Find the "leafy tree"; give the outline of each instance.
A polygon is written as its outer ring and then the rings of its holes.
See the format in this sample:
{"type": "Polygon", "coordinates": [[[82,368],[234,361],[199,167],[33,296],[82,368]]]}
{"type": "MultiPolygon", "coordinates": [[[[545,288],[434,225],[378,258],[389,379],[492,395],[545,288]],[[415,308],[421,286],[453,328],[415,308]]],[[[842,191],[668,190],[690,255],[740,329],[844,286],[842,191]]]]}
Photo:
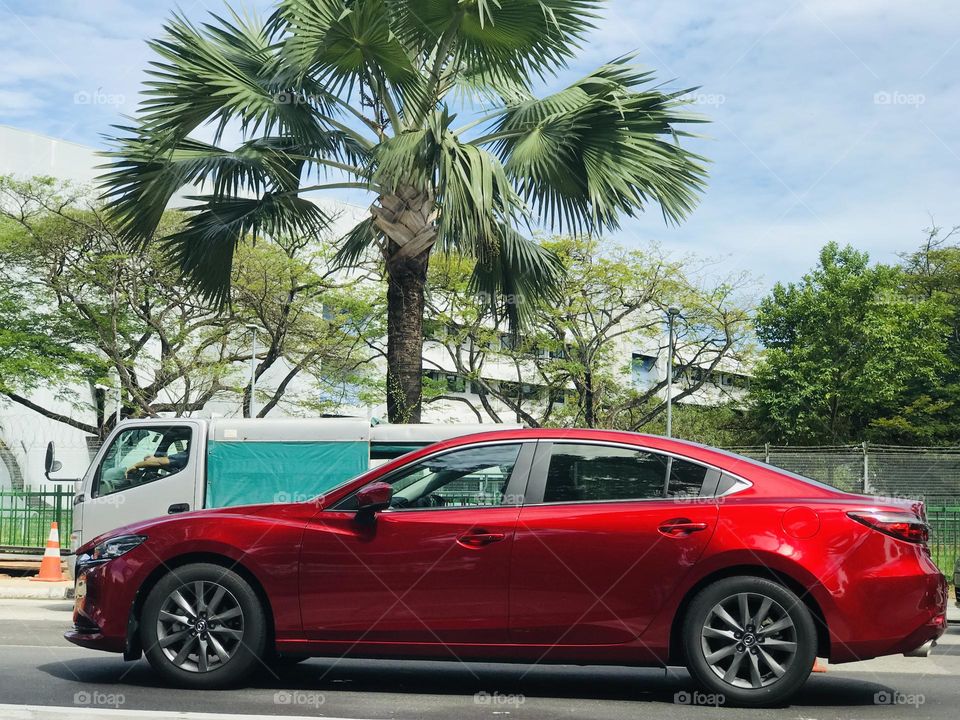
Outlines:
{"type": "MultiPolygon", "coordinates": [[[[754,444],[751,426],[745,416],[743,398],[731,397],[716,405],[711,404],[679,403],[673,408],[672,429],[673,436],[680,438],[713,446],[731,448],[748,446],[754,444]]],[[[643,432],[662,435],[665,431],[665,413],[661,412],[642,428],[643,432]]]]}
{"type": "Polygon", "coordinates": [[[946,329],[942,304],[904,293],[906,278],[903,268],[870,264],[868,254],[831,243],[822,248],[818,265],[797,283],[777,284],[769,296],[760,303],[756,319],[757,335],[765,349],[751,384],[751,418],[764,440],[783,443],[842,443],[862,440],[878,418],[890,417],[909,401],[914,387],[933,383],[946,362],[946,329]]]}
{"type": "MultiPolygon", "coordinates": [[[[317,406],[326,392],[327,404],[337,404],[336,389],[362,382],[367,354],[351,328],[351,318],[367,316],[362,295],[353,290],[354,279],[345,284],[318,270],[322,244],[281,238],[271,245],[240,243],[232,273],[236,296],[230,308],[216,312],[173,273],[157,247],[134,253],[125,248],[109,219],[78,190],[44,177],[25,182],[0,176],[0,395],[47,417],[103,438],[113,426],[114,414],[106,411],[107,397],[98,386],[121,384],[123,417],[194,413],[215,399],[233,402],[242,396],[245,410],[250,406],[246,367],[251,358],[248,325],[257,326],[263,349],[257,356],[256,376],[260,379],[270,370],[283,372],[274,387],[259,383],[261,417],[280,404],[296,375],[305,374],[314,379],[311,400],[317,406]],[[50,388],[78,409],[93,412],[94,423],[37,403],[31,392],[42,387],[50,388]],[[89,384],[90,396],[77,391],[89,384]],[[324,319],[324,304],[331,319],[324,319]]],[[[182,218],[169,212],[160,225],[161,231],[175,232],[182,218]]]]}
{"type": "Polygon", "coordinates": [[[890,415],[872,421],[868,434],[870,439],[885,443],[931,445],[948,443],[953,444],[960,440],[960,249],[955,240],[960,234],[960,227],[945,229],[934,225],[926,231],[926,238],[919,249],[904,256],[902,264],[905,273],[903,292],[906,298],[941,307],[946,326],[946,362],[940,365],[934,381],[930,383],[928,375],[917,375],[911,385],[909,398],[890,415]]]}
{"type": "Polygon", "coordinates": [[[530,0],[455,2],[416,0],[281,0],[267,22],[234,15],[197,26],[177,15],[167,24],[165,36],[150,43],[159,58],[151,64],[147,95],[134,126],[121,129],[105,183],[112,213],[126,236],[142,244],[154,237],[168,201],[180,190],[197,193],[193,213],[176,233],[163,235],[162,244],[180,270],[210,299],[226,299],[236,247],[245,236],[316,235],[330,221],[304,192],[346,188],[371,193],[371,217],[354,228],[341,242],[339,260],[349,264],[371,251],[381,255],[387,278],[387,406],[391,422],[420,420],[424,290],[433,249],[462,254],[472,260],[471,290],[488,296],[509,296],[508,312],[515,323],[528,317],[535,298],[555,296],[560,266],[557,258],[519,232],[531,222],[567,231],[602,231],[656,203],[668,221],[679,221],[690,212],[704,183],[703,159],[679,145],[680,125],[699,120],[684,110],[684,93],[664,92],[626,58],[617,59],[541,100],[532,93],[535,83],[560,70],[576,54],[600,3],[596,0],[530,0]],[[210,143],[195,138],[195,131],[210,124],[216,130],[210,143]],[[231,149],[224,141],[227,130],[239,132],[243,140],[231,149]],[[466,122],[456,123],[458,104],[471,115],[466,122]]]}
{"type": "MultiPolygon", "coordinates": [[[[427,299],[429,314],[426,360],[438,368],[450,368],[478,394],[479,408],[464,396],[446,392],[444,378],[427,386],[427,402],[456,401],[468,404],[477,416],[520,421],[531,425],[645,428],[664,412],[665,377],[632,381],[632,351],[645,347],[664,363],[665,309],[674,304],[684,309],[678,321],[674,363],[678,386],[673,396],[679,403],[712,385],[716,373],[743,359],[749,351],[750,315],[742,303],[743,277],[727,278],[708,286],[701,282],[693,262],[672,260],[655,247],[636,251],[582,237],[555,237],[541,242],[563,263],[564,271],[555,302],[535,308],[522,335],[510,334],[506,312],[472,296],[469,290],[470,262],[461,256],[441,256],[431,270],[427,299]],[[432,349],[439,346],[443,351],[439,358],[432,349]]],[[[717,387],[718,400],[725,395],[717,387]]]]}

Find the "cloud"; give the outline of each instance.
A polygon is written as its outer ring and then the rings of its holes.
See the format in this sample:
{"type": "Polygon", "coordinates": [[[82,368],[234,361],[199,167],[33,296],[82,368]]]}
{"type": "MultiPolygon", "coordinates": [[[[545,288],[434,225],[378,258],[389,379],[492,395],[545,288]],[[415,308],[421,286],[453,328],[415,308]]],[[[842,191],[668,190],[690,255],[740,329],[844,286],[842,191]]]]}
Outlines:
{"type": "Polygon", "coordinates": [[[12,118],[21,117],[25,115],[29,115],[42,105],[35,96],[29,92],[16,90],[7,90],[0,88],[0,107],[4,107],[4,113],[12,118]]]}

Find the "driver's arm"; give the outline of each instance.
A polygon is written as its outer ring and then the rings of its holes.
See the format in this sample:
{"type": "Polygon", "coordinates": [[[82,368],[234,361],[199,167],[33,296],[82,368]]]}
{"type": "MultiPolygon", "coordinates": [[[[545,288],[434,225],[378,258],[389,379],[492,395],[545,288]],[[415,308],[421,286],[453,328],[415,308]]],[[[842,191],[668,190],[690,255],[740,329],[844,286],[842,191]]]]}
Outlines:
{"type": "Polygon", "coordinates": [[[133,472],[134,470],[146,468],[156,468],[165,467],[170,464],[169,458],[165,456],[147,456],[144,460],[133,465],[127,469],[127,473],[133,472]]]}

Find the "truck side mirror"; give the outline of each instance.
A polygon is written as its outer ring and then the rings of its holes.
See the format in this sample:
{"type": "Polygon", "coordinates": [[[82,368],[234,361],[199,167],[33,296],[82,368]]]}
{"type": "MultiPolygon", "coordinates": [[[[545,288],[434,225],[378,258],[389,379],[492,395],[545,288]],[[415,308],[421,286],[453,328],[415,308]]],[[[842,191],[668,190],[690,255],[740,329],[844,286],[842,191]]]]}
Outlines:
{"type": "Polygon", "coordinates": [[[55,445],[53,441],[50,441],[47,446],[45,457],[45,476],[49,479],[50,473],[59,471],[62,467],[62,463],[55,459],[55,445]]]}
{"type": "Polygon", "coordinates": [[[392,486],[383,482],[373,482],[360,489],[357,493],[357,508],[358,514],[372,515],[377,512],[385,509],[389,507],[392,498],[393,490],[392,486]]]}

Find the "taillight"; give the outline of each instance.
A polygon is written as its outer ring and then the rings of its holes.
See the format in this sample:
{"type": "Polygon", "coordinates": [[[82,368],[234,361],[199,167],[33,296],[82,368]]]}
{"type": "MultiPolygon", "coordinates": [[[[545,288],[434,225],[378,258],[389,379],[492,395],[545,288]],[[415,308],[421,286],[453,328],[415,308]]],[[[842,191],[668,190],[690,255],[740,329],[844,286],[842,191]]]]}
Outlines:
{"type": "Polygon", "coordinates": [[[927,543],[929,538],[929,527],[914,514],[906,512],[879,511],[877,512],[849,512],[848,516],[860,523],[878,531],[898,539],[914,543],[927,543]]]}

